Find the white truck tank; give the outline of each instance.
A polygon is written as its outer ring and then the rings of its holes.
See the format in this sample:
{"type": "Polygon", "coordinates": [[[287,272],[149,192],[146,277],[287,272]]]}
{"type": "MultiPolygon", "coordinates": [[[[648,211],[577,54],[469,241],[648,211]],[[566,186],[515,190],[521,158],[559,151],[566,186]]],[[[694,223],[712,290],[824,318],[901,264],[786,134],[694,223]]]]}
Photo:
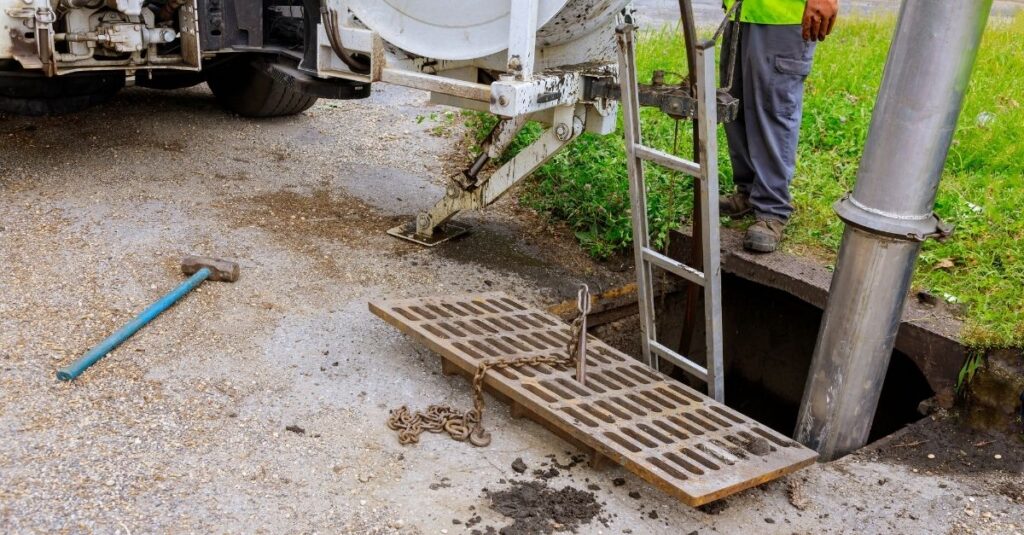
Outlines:
{"type": "MultiPolygon", "coordinates": [[[[485,57],[507,49],[510,37],[510,14],[514,0],[349,0],[349,7],[360,21],[387,41],[400,48],[415,55],[442,60],[468,60],[485,57]]],[[[631,0],[538,0],[537,45],[541,49],[577,40],[602,27],[628,4],[631,0]]]]}

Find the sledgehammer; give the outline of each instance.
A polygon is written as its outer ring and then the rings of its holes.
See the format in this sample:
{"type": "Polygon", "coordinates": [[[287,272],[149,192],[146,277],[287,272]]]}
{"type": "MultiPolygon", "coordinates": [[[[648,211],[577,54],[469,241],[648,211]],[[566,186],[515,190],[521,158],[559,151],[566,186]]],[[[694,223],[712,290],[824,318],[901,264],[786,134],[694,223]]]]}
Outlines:
{"type": "Polygon", "coordinates": [[[237,263],[207,257],[187,256],[181,262],[182,273],[192,276],[176,288],[151,305],[129,323],[97,345],[71,365],[58,370],[57,379],[64,381],[72,381],[118,346],[179,300],[206,280],[236,282],[239,276],[239,267],[237,263]]]}

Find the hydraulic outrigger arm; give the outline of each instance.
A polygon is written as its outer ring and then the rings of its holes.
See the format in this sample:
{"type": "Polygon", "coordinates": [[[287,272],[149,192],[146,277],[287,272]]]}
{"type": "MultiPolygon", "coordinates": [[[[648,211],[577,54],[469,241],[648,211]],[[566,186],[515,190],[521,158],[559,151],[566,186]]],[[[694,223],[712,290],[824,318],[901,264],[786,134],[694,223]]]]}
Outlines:
{"type": "MultiPolygon", "coordinates": [[[[530,174],[579,136],[587,127],[588,119],[594,120],[594,107],[605,114],[614,113],[615,107],[611,104],[621,99],[620,86],[613,71],[603,68],[582,72],[581,92],[577,103],[558,106],[552,110],[550,126],[537,141],[522,150],[488,176],[483,176],[486,166],[503,155],[527,121],[526,116],[502,117],[481,146],[481,152],[465,170],[450,180],[444,197],[429,210],[418,215],[415,221],[389,230],[389,234],[427,246],[436,245],[467,232],[467,226],[450,221],[460,211],[484,208],[498,199],[516,183],[530,174]]],[[[686,57],[690,72],[685,80],[677,85],[666,84],[664,71],[653,72],[651,83],[637,86],[640,106],[657,108],[675,120],[694,120],[697,112],[696,83],[693,75],[697,38],[691,0],[679,0],[686,47],[686,57]]],[[[725,87],[717,92],[717,114],[719,122],[728,122],[736,118],[740,103],[729,94],[731,72],[725,87]]],[[[627,13],[626,22],[631,23],[630,17],[627,13]]],[[[715,37],[721,35],[721,28],[715,37]]]]}

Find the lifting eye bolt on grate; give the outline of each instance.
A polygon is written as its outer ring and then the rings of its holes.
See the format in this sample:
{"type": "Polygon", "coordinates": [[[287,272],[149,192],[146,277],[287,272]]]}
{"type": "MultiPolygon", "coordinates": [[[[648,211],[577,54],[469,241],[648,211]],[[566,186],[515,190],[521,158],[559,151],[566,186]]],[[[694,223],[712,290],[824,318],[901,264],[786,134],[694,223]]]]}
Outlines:
{"type": "Polygon", "coordinates": [[[586,361],[585,356],[587,349],[587,318],[591,310],[591,297],[589,287],[585,284],[581,284],[577,296],[577,308],[578,314],[571,325],[571,334],[567,351],[568,358],[576,360],[576,378],[579,383],[586,386],[586,361]]]}

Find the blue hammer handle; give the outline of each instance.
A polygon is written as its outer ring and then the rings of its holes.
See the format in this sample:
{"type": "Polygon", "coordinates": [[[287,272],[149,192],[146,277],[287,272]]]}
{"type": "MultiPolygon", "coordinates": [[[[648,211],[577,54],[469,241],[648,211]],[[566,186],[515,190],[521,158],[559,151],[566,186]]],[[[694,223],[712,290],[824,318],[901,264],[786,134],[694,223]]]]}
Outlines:
{"type": "Polygon", "coordinates": [[[97,362],[174,304],[185,295],[197,287],[211,275],[211,270],[205,267],[200,269],[193,275],[175,289],[151,305],[130,322],[97,345],[71,365],[60,369],[57,373],[57,379],[64,381],[70,381],[76,378],[92,365],[97,362]]]}

